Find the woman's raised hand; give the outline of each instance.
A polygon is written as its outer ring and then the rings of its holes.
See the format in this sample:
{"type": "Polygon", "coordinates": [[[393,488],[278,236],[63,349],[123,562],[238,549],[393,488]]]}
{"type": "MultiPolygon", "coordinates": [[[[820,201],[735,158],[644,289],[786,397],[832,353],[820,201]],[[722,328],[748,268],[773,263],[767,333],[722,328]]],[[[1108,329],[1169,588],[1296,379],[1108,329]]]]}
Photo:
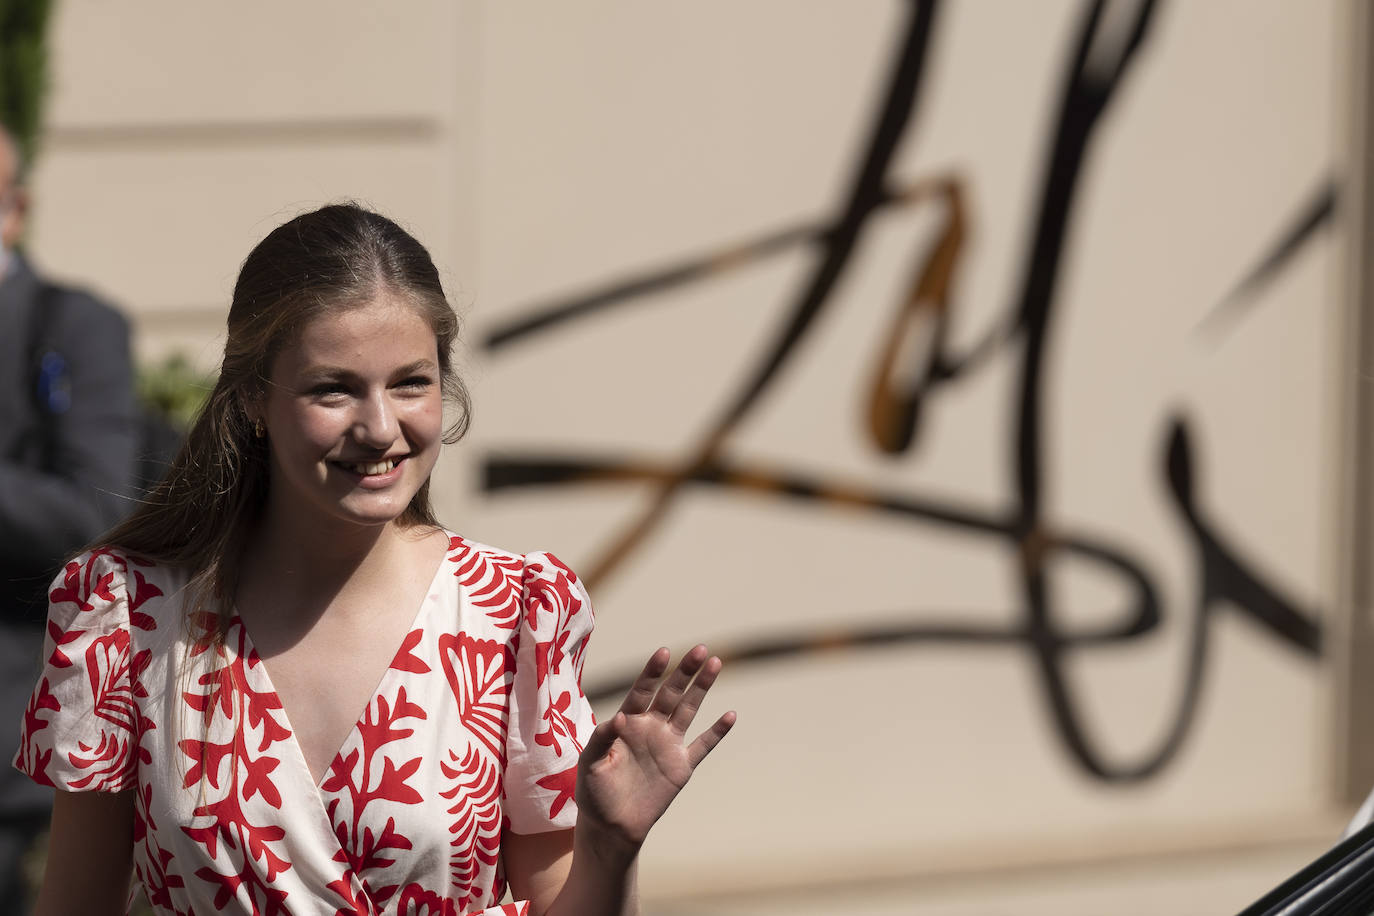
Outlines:
{"type": "Polygon", "coordinates": [[[690,779],[695,768],[729,731],[737,718],[733,711],[727,712],[689,743],[684,742],[704,698],[723,666],[702,644],[687,652],[673,671],[664,680],[671,658],[668,648],[660,648],[650,658],[615,715],[595,728],[580,757],[576,798],[579,809],[579,824],[597,828],[636,847],[690,779]]]}

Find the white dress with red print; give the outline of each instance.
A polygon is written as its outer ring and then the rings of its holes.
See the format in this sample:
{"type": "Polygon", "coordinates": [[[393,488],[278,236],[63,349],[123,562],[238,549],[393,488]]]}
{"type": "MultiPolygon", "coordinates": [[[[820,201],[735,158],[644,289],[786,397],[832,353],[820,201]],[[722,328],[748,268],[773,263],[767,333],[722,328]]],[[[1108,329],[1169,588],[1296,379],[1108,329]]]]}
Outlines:
{"type": "Polygon", "coordinates": [[[593,612],[576,575],[550,554],[512,555],[451,535],[450,546],[407,635],[356,725],[318,785],[313,781],[284,709],[241,621],[234,616],[221,644],[206,644],[203,634],[211,618],[188,619],[180,599],[186,574],[111,550],[95,550],[70,563],[51,589],[46,668],[26,711],[17,766],[36,780],[69,791],[135,791],[134,865],[145,893],[159,914],[403,914],[409,916],[525,914],[527,902],[496,906],[506,891],[499,852],[502,827],[527,834],[571,827],[577,815],[573,796],[578,755],[594,724],[579,682],[593,612]]]}

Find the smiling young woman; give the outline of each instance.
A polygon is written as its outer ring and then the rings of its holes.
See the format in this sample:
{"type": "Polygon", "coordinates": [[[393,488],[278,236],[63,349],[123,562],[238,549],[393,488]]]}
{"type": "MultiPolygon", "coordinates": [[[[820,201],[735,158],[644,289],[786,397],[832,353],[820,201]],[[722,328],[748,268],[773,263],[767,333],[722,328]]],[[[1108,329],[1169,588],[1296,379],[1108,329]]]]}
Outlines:
{"type": "Polygon", "coordinates": [[[699,645],[671,671],[667,649],[656,650],[616,716],[596,726],[579,684],[593,613],[578,576],[551,554],[514,555],[461,537],[438,524],[428,499],[429,479],[442,443],[462,437],[468,414],[467,396],[450,363],[457,322],[427,251],[389,219],[355,206],[340,204],[305,214],[274,230],[248,255],[236,284],[220,378],[166,479],[129,520],[68,564],[51,589],[46,667],[26,712],[18,767],[58,791],[39,913],[122,913],[133,874],[158,913],[624,914],[636,911],[634,860],[649,830],[735,720],[729,712],[689,743],[685,736],[721,665],[699,645]],[[500,907],[508,883],[516,899],[500,907]],[[446,402],[456,419],[444,429],[446,402]]]}

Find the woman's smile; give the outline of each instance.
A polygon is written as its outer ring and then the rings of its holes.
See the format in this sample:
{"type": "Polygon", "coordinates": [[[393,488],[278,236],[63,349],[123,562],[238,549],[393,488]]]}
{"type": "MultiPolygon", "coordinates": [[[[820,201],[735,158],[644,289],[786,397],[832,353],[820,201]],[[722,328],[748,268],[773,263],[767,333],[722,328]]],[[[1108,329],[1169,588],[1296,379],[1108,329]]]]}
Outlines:
{"type": "Polygon", "coordinates": [[[329,462],[335,467],[358,478],[360,485],[367,487],[380,487],[389,485],[400,479],[402,466],[406,460],[405,455],[374,461],[352,462],[329,462]]]}

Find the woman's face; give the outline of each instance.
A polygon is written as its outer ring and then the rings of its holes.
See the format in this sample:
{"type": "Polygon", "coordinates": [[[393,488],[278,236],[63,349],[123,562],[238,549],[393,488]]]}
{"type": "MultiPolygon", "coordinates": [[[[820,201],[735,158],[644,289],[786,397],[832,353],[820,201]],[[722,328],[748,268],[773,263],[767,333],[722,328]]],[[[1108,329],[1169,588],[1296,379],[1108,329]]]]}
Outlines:
{"type": "Polygon", "coordinates": [[[269,518],[291,519],[293,524],[318,525],[322,531],[340,522],[371,526],[387,524],[402,514],[435,465],[442,438],[443,406],[436,337],[426,319],[413,307],[385,292],[368,304],[315,319],[304,327],[297,341],[275,357],[260,414],[266,426],[270,455],[269,518]]]}

